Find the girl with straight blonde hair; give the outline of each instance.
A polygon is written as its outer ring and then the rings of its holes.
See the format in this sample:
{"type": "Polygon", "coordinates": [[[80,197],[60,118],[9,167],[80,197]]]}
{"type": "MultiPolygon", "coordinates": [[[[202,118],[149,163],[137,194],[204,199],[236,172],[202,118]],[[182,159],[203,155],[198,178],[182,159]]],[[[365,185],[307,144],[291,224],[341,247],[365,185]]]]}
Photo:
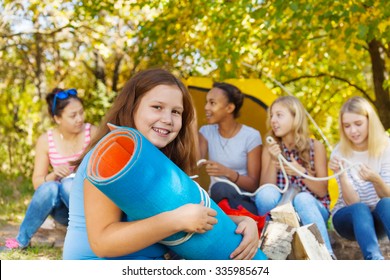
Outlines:
{"type": "Polygon", "coordinates": [[[361,97],[352,97],[342,106],[339,117],[340,142],[332,153],[329,168],[336,173],[352,163],[360,163],[358,168],[352,168],[341,174],[337,179],[339,190],[339,198],[332,212],[332,218],[335,231],[344,238],[357,241],[363,254],[364,259],[384,259],[377,238],[387,235],[390,239],[390,140],[374,109],[367,100],[361,97]]]}
{"type": "MultiPolygon", "coordinates": [[[[300,101],[296,98],[291,96],[285,96],[279,98],[273,102],[268,111],[268,117],[267,122],[270,132],[267,134],[274,139],[274,143],[266,143],[265,148],[262,154],[262,160],[261,185],[266,184],[272,184],[277,186],[281,190],[285,188],[286,182],[279,164],[278,157],[280,153],[297,169],[303,173],[308,174],[314,177],[327,177],[327,159],[325,147],[322,143],[314,139],[310,138],[308,124],[304,108],[300,101]]],[[[290,187],[297,189],[297,194],[292,198],[292,203],[304,226],[315,222],[325,242],[325,244],[332,258],[335,259],[327,231],[327,221],[330,215],[329,208],[330,199],[328,193],[328,181],[312,181],[301,176],[289,166],[285,165],[285,170],[288,176],[290,187]]],[[[272,186],[268,185],[260,188],[255,198],[256,205],[260,215],[264,215],[274,208],[280,203],[283,203],[282,197],[282,193],[272,186]]]]}

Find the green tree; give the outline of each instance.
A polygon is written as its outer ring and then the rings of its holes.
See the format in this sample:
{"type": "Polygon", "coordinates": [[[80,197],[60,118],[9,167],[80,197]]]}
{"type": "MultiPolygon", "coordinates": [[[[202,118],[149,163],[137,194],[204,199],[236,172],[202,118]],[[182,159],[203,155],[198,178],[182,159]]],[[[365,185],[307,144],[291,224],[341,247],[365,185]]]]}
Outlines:
{"type": "Polygon", "coordinates": [[[81,97],[84,98],[89,120],[97,124],[126,80],[139,70],[154,66],[162,66],[170,69],[184,78],[191,76],[210,76],[217,80],[232,78],[260,78],[279,95],[286,94],[274,81],[278,81],[291,93],[299,98],[333,144],[337,141],[337,116],[341,104],[352,95],[362,95],[374,104],[386,128],[390,129],[389,65],[390,15],[390,2],[383,0],[351,1],[299,0],[293,1],[275,0],[271,1],[261,0],[185,0],[181,1],[163,0],[126,1],[122,0],[47,1],[0,0],[0,111],[2,118],[0,125],[0,158],[3,171],[30,175],[33,161],[33,147],[37,138],[50,124],[44,100],[46,93],[56,86],[77,88],[81,97]]]}

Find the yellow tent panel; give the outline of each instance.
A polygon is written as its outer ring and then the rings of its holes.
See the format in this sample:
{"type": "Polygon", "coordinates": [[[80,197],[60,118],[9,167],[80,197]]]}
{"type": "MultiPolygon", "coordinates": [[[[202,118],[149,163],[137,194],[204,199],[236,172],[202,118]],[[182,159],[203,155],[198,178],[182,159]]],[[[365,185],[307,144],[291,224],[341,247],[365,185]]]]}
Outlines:
{"type": "MultiPolygon", "coordinates": [[[[229,79],[224,81],[225,82],[235,85],[244,93],[245,99],[241,111],[241,115],[238,119],[239,122],[247,125],[259,130],[263,138],[267,131],[266,124],[266,116],[267,108],[278,97],[269,90],[260,79],[229,79]]],[[[192,77],[185,81],[188,87],[194,101],[198,118],[198,123],[199,127],[206,124],[205,113],[204,108],[206,100],[206,94],[212,87],[213,81],[211,78],[197,77],[192,77]]]]}

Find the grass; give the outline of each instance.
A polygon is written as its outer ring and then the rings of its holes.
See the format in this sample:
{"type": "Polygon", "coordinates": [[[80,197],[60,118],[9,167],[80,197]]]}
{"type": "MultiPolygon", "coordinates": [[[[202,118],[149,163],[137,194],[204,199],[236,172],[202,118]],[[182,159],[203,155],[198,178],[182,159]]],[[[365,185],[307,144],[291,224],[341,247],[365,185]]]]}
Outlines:
{"type": "Polygon", "coordinates": [[[62,259],[62,251],[60,248],[44,246],[35,246],[33,247],[29,247],[25,249],[21,250],[13,250],[8,252],[4,252],[0,253],[0,259],[3,260],[58,260],[62,259]]]}
{"type": "MultiPolygon", "coordinates": [[[[16,224],[20,224],[24,217],[28,205],[34,192],[34,190],[30,179],[22,176],[11,176],[0,173],[0,233],[3,227],[10,223],[16,224]]],[[[16,250],[5,252],[0,252],[0,260],[58,260],[62,258],[62,250],[61,248],[38,245],[27,248],[23,250],[16,250]]],[[[1,244],[2,247],[5,244],[1,244]]]]}

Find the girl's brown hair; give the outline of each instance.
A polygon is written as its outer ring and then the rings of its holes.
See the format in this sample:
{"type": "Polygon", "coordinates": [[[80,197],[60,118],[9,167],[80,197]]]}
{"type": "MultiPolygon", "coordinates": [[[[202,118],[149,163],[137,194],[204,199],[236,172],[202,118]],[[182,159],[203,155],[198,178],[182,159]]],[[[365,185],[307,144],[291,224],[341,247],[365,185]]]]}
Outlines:
{"type": "Polygon", "coordinates": [[[96,144],[102,138],[109,132],[108,123],[120,126],[135,128],[134,119],[134,114],[141,100],[150,90],[159,85],[177,86],[183,94],[183,104],[184,110],[182,116],[182,127],[176,138],[164,148],[160,150],[185,172],[191,175],[196,169],[196,148],[194,131],[193,126],[193,122],[195,122],[194,113],[194,106],[189,92],[182,82],[172,74],[165,70],[156,68],[141,71],[132,77],[126,84],[114,101],[112,106],[99,126],[96,134],[89,146],[80,158],[75,164],[77,166],[81,163],[82,159],[96,144]]]}

